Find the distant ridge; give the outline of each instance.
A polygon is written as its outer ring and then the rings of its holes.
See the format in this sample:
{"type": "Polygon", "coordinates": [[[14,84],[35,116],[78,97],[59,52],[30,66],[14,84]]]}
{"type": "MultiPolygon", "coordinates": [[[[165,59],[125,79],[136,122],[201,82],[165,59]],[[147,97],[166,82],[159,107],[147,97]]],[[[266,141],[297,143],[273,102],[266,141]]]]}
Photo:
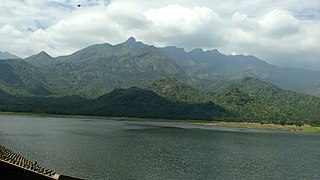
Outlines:
{"type": "Polygon", "coordinates": [[[3,59],[1,60],[6,59],[19,59],[19,57],[15,55],[11,54],[8,52],[1,52],[0,50],[0,59],[3,59]]]}
{"type": "Polygon", "coordinates": [[[108,116],[146,118],[183,119],[201,120],[254,122],[295,125],[297,126],[308,125],[320,126],[320,98],[312,95],[320,95],[320,71],[289,68],[279,68],[253,56],[235,55],[226,56],[215,49],[211,50],[195,49],[187,52],[183,49],[172,46],[160,48],[140,42],[131,37],[124,42],[114,45],[106,43],[92,45],[66,56],[52,57],[44,51],[24,59],[8,59],[0,61],[0,111],[39,113],[58,114],[108,116]],[[300,92],[311,94],[307,95],[300,92]]]}
{"type": "Polygon", "coordinates": [[[57,96],[78,95],[89,98],[96,98],[102,95],[110,92],[115,88],[128,88],[166,77],[174,78],[185,81],[189,85],[202,91],[213,92],[217,91],[221,85],[228,82],[246,77],[252,77],[275,85],[283,89],[290,90],[311,95],[319,96],[320,92],[320,71],[316,71],[290,68],[280,68],[274,65],[270,64],[253,56],[235,55],[224,55],[216,49],[203,51],[205,50],[198,48],[187,52],[182,48],[171,46],[160,48],[137,41],[134,37],[130,37],[124,42],[118,44],[112,45],[108,43],[96,44],[77,51],[69,55],[53,58],[44,51],[22,60],[29,63],[11,63],[10,69],[2,69],[12,75],[9,79],[14,81],[8,81],[8,74],[0,78],[0,87],[3,86],[3,90],[8,93],[27,95],[52,95],[57,96]],[[38,90],[34,91],[30,90],[26,91],[26,87],[31,87],[38,90]],[[29,69],[28,73],[23,69],[29,69]],[[38,86],[43,87],[39,90],[38,86]],[[39,94],[36,92],[43,92],[39,94]]]}
{"type": "MultiPolygon", "coordinates": [[[[280,88],[294,90],[298,92],[314,95],[319,94],[320,75],[320,71],[316,71],[294,68],[278,68],[280,67],[268,63],[253,56],[235,55],[228,55],[221,54],[217,49],[205,51],[201,49],[195,49],[187,53],[184,49],[171,46],[168,47],[160,48],[161,51],[185,69],[187,75],[192,79],[196,78],[198,82],[204,80],[211,81],[240,79],[247,76],[253,77],[273,84],[279,86],[280,88]]],[[[217,87],[205,85],[203,89],[212,91],[217,87]]]]}

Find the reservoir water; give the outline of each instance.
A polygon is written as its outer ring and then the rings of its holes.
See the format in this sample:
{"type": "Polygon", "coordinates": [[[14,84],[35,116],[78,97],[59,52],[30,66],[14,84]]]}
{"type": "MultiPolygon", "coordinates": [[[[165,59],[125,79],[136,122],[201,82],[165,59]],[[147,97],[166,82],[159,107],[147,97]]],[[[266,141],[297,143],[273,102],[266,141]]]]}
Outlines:
{"type": "Polygon", "coordinates": [[[105,179],[189,179],[314,179],[320,179],[320,134],[302,133],[279,131],[254,130],[238,128],[218,127],[212,127],[180,123],[162,122],[143,122],[90,119],[64,118],[10,116],[0,115],[0,143],[30,160],[38,162],[41,166],[52,169],[60,173],[90,180],[105,179]]]}

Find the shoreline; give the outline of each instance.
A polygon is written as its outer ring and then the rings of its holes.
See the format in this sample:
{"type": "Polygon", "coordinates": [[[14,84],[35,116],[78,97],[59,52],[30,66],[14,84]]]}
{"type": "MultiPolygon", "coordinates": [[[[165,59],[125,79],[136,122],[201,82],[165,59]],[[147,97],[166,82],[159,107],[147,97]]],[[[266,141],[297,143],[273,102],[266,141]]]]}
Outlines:
{"type": "Polygon", "coordinates": [[[249,122],[232,122],[218,121],[196,120],[190,120],[168,119],[146,118],[124,117],[116,117],[100,116],[78,115],[71,115],[49,114],[38,114],[30,113],[10,112],[0,112],[0,115],[18,116],[41,117],[64,118],[75,118],[86,119],[107,120],[126,121],[149,122],[169,122],[182,123],[196,125],[210,126],[227,127],[243,128],[263,130],[279,130],[295,132],[318,133],[320,133],[320,127],[316,127],[308,125],[299,126],[293,125],[285,125],[269,124],[265,124],[249,122]]]}
{"type": "Polygon", "coordinates": [[[196,123],[198,122],[194,123],[190,123],[192,124],[208,126],[230,127],[246,128],[250,129],[269,130],[279,130],[295,132],[317,133],[320,133],[320,127],[315,127],[308,125],[299,126],[293,125],[286,125],[268,124],[264,124],[248,122],[202,122],[196,123]]]}
{"type": "Polygon", "coordinates": [[[173,119],[151,118],[143,117],[145,118],[133,117],[118,117],[108,116],[80,115],[73,115],[53,114],[41,114],[33,113],[25,112],[27,113],[21,112],[23,113],[17,112],[0,112],[0,116],[3,115],[3,116],[7,115],[8,116],[17,116],[36,117],[41,117],[60,118],[71,118],[88,119],[107,120],[126,121],[132,121],[151,122],[171,122],[190,123],[197,123],[195,122],[203,123],[201,122],[205,123],[212,122],[212,121],[205,120],[201,120],[181,119],[173,119]]]}

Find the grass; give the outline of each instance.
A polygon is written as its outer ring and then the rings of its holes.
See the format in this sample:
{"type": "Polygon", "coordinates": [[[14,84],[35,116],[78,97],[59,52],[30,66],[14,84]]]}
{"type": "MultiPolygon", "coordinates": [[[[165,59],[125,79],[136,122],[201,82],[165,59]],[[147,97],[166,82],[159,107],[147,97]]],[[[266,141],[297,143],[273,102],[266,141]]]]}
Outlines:
{"type": "Polygon", "coordinates": [[[247,128],[256,129],[275,130],[284,130],[288,131],[305,132],[320,133],[320,127],[315,127],[308,125],[299,126],[293,125],[285,125],[267,124],[254,123],[240,122],[202,122],[200,123],[191,123],[193,124],[197,124],[211,126],[217,126],[236,127],[247,128]]]}

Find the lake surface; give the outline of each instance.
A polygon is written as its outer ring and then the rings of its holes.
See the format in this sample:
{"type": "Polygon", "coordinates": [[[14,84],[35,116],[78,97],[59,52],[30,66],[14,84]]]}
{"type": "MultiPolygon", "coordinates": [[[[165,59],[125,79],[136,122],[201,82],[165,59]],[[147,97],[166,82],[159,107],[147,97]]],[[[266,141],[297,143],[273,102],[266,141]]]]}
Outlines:
{"type": "Polygon", "coordinates": [[[88,179],[200,179],[320,179],[320,134],[298,133],[279,131],[249,130],[251,129],[220,127],[212,127],[179,123],[161,122],[136,122],[92,119],[28,117],[0,115],[0,143],[31,160],[36,161],[42,166],[64,174],[88,179]]]}

